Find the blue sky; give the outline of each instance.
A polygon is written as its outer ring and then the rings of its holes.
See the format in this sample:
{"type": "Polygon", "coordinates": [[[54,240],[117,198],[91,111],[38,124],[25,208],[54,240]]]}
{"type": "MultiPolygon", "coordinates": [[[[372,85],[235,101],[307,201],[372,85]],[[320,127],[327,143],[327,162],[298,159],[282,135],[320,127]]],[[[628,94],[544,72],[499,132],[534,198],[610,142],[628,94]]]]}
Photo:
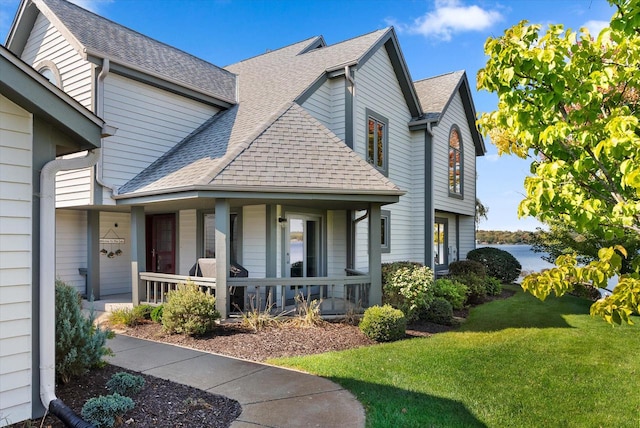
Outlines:
{"type": "MultiPolygon", "coordinates": [[[[472,87],[476,110],[482,113],[496,108],[496,97],[488,93],[475,91],[475,76],[486,60],[483,50],[484,41],[490,36],[498,37],[507,28],[524,19],[539,24],[560,23],[575,30],[585,26],[596,31],[609,21],[614,11],[605,0],[528,0],[506,1],[480,0],[350,0],[289,0],[285,1],[239,0],[73,0],[78,4],[114,21],[218,65],[222,66],[317,35],[323,35],[327,43],[331,44],[392,25],[397,29],[404,57],[414,80],[462,69],[466,70],[472,87]]],[[[517,205],[523,197],[523,181],[529,170],[529,162],[510,156],[498,157],[495,147],[487,140],[488,155],[478,159],[478,196],[489,209],[489,218],[480,224],[481,229],[504,230],[533,230],[540,225],[535,219],[517,219],[517,205]]],[[[19,4],[19,0],[0,0],[0,39],[4,42],[19,4]]]]}

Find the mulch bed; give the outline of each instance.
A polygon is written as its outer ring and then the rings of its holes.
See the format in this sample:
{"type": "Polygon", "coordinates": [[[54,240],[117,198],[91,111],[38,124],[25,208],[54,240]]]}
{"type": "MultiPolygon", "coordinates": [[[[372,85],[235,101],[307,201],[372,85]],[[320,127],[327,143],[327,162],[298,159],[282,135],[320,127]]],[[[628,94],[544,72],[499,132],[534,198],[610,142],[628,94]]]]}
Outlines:
{"type": "MultiPolygon", "coordinates": [[[[344,322],[328,322],[321,325],[307,328],[288,325],[277,328],[267,328],[256,332],[243,326],[238,322],[229,322],[218,325],[213,333],[204,336],[194,337],[165,333],[159,324],[149,322],[132,328],[124,328],[116,333],[139,338],[172,344],[259,362],[272,358],[307,355],[375,345],[376,343],[365,336],[357,326],[344,322]]],[[[190,387],[142,374],[146,381],[145,388],[134,399],[136,407],[125,415],[123,427],[227,427],[241,414],[241,407],[236,401],[190,387]]],[[[114,366],[107,365],[56,389],[58,397],[78,414],[88,398],[109,394],[105,386],[112,374],[123,371],[134,373],[114,366]]],[[[407,325],[407,337],[428,337],[434,334],[454,330],[457,326],[445,326],[423,321],[407,325]]],[[[63,424],[56,417],[47,416],[42,427],[63,428],[63,424]]],[[[468,315],[469,309],[454,312],[456,320],[461,323],[468,315]]],[[[516,293],[505,289],[500,296],[491,297],[487,300],[504,299],[516,293]]],[[[13,428],[39,426],[42,421],[36,420],[30,425],[26,423],[12,425],[13,428]]]]}

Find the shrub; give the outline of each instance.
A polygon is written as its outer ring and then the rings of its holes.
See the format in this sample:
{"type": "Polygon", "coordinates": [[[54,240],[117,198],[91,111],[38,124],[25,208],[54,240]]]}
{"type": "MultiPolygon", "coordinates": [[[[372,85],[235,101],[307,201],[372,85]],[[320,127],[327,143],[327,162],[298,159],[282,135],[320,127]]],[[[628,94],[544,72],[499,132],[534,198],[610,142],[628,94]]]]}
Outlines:
{"type": "Polygon", "coordinates": [[[496,296],[501,294],[502,290],[502,285],[501,281],[496,278],[489,276],[488,276],[484,278],[485,286],[486,292],[487,290],[487,295],[492,296],[496,296]]]}
{"type": "Polygon", "coordinates": [[[75,289],[61,281],[57,280],[55,286],[55,308],[56,374],[63,383],[67,383],[71,378],[85,373],[91,368],[104,365],[102,358],[107,355],[112,355],[111,350],[105,346],[106,340],[114,336],[110,330],[94,325],[94,315],[92,310],[88,318],[82,315],[80,297],[75,289]]]}
{"type": "Polygon", "coordinates": [[[579,283],[574,284],[574,289],[569,293],[571,294],[580,297],[595,301],[601,298],[599,290],[595,287],[590,284],[579,283]]]}
{"type": "Polygon", "coordinates": [[[467,294],[468,290],[467,286],[460,282],[452,279],[441,278],[436,280],[433,287],[434,297],[437,298],[444,298],[450,303],[453,309],[462,309],[467,298],[467,294]]]}
{"type": "Polygon", "coordinates": [[[159,305],[155,307],[151,310],[150,316],[151,320],[156,323],[162,323],[163,309],[163,305],[159,305]]]}
{"type": "Polygon", "coordinates": [[[201,335],[213,330],[216,320],[221,317],[219,313],[215,308],[215,297],[201,292],[193,282],[189,281],[186,283],[179,284],[177,289],[169,292],[167,296],[167,304],[165,302],[162,317],[163,328],[170,333],[177,333],[191,335],[201,335]]]}
{"type": "Polygon", "coordinates": [[[118,372],[113,375],[106,384],[107,389],[112,393],[116,393],[127,397],[131,397],[139,393],[145,385],[145,379],[139,375],[135,375],[125,372],[118,372]]]}
{"type": "Polygon", "coordinates": [[[387,282],[383,288],[383,293],[385,297],[385,302],[403,311],[408,320],[416,319],[420,311],[426,309],[433,298],[433,273],[429,267],[423,266],[414,266],[412,267],[401,267],[393,272],[389,277],[387,282]]]}
{"type": "Polygon", "coordinates": [[[150,320],[151,318],[151,313],[154,308],[154,306],[147,304],[141,304],[143,305],[134,306],[133,311],[140,319],[146,320],[150,320]]]}
{"type": "Polygon", "coordinates": [[[473,260],[462,260],[458,261],[455,261],[449,264],[449,274],[454,276],[459,275],[465,275],[469,273],[472,273],[482,277],[486,276],[486,272],[485,268],[483,264],[477,261],[473,260]]]}
{"type": "Polygon", "coordinates": [[[132,308],[122,307],[124,308],[119,308],[113,309],[109,315],[109,321],[112,325],[117,326],[125,326],[132,327],[142,323],[144,319],[141,315],[132,308]]]}
{"type": "Polygon", "coordinates": [[[522,266],[514,256],[503,250],[491,247],[484,247],[470,251],[467,256],[468,259],[477,261],[483,264],[486,270],[486,274],[496,278],[505,283],[512,283],[519,277],[522,266]]]}
{"type": "Polygon", "coordinates": [[[387,342],[401,339],[405,336],[406,326],[406,319],[402,311],[395,309],[389,305],[380,306],[376,305],[369,308],[365,311],[359,326],[360,330],[368,337],[373,340],[380,342],[387,342]]]}
{"type": "Polygon", "coordinates": [[[427,310],[423,314],[422,318],[428,321],[439,324],[444,325],[451,325],[453,318],[453,309],[451,303],[445,299],[441,297],[436,297],[427,310]]]}
{"type": "Polygon", "coordinates": [[[420,263],[416,262],[403,261],[399,261],[401,262],[383,263],[381,268],[382,276],[382,283],[383,287],[388,283],[391,276],[398,270],[402,268],[415,268],[424,266],[420,263]]]}
{"type": "Polygon", "coordinates": [[[114,427],[117,423],[119,426],[123,415],[134,407],[134,403],[132,399],[116,393],[112,395],[102,396],[92,398],[87,401],[82,408],[81,413],[82,417],[89,422],[95,425],[96,428],[107,428],[114,427]]]}
{"type": "Polygon", "coordinates": [[[485,283],[485,280],[486,279],[474,274],[470,273],[469,274],[452,277],[453,280],[463,283],[467,288],[466,300],[465,304],[471,304],[469,305],[477,304],[481,303],[485,301],[487,295],[487,291],[485,283]]]}

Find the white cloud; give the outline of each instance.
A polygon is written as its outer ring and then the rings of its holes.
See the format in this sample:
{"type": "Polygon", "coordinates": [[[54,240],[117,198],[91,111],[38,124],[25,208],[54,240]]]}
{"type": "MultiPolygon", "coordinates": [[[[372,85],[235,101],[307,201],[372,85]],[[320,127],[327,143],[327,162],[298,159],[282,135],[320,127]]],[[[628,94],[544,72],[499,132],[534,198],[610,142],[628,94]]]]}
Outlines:
{"type": "Polygon", "coordinates": [[[586,27],[589,31],[590,35],[594,38],[596,38],[599,34],[602,29],[609,26],[609,22],[607,21],[595,20],[590,20],[586,22],[580,27],[586,27]]]}
{"type": "Polygon", "coordinates": [[[496,10],[488,10],[476,5],[465,6],[460,0],[435,0],[435,9],[418,18],[411,24],[399,24],[389,19],[388,22],[397,26],[399,31],[415,34],[420,34],[426,37],[447,41],[451,40],[452,36],[457,33],[476,31],[481,31],[489,28],[502,19],[502,15],[496,10]]]}

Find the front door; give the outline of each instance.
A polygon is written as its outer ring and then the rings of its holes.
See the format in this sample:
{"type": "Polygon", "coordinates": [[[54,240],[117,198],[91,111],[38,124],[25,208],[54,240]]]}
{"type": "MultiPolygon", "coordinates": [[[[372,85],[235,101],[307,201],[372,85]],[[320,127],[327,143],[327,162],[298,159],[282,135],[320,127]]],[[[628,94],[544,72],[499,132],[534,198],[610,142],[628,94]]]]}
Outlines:
{"type": "Polygon", "coordinates": [[[172,274],[176,274],[175,251],[175,227],[176,223],[175,218],[175,214],[161,214],[159,215],[150,215],[146,217],[146,227],[147,271],[152,272],[172,274]]]}

